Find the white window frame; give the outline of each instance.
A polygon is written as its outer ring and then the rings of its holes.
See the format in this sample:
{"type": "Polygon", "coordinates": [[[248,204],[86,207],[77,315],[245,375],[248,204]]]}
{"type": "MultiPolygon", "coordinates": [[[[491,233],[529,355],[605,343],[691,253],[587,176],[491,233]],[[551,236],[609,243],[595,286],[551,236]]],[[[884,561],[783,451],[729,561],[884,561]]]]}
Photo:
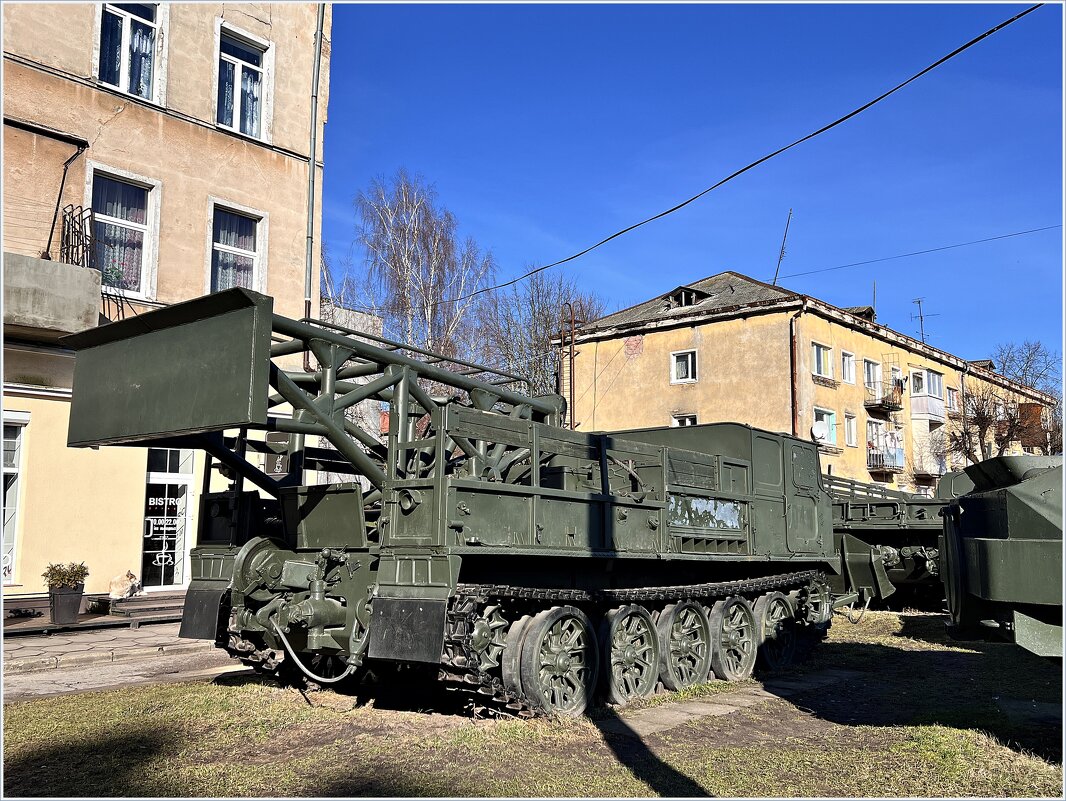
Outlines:
{"type": "Polygon", "coordinates": [[[675,351],[670,353],[670,384],[676,384],[698,383],[699,378],[699,368],[697,352],[694,348],[685,350],[675,351]],[[678,379],[676,369],[677,357],[691,355],[690,369],[690,373],[693,377],[678,379]]]}
{"type": "Polygon", "coordinates": [[[158,262],[160,211],[162,197],[162,185],[160,181],[91,160],[86,161],[85,194],[84,208],[92,208],[94,176],[99,173],[108,178],[137,185],[147,190],[146,224],[143,225],[102,215],[94,215],[95,219],[110,223],[145,231],[142,255],[141,292],[136,292],[102,284],[102,292],[133,299],[154,300],[156,296],[156,281],[158,262]]]}
{"type": "Polygon", "coordinates": [[[673,414],[671,418],[671,427],[684,427],[693,426],[698,424],[698,419],[696,414],[673,414]]]}
{"type": "Polygon", "coordinates": [[[855,354],[847,351],[841,350],[841,381],[848,384],[855,385],[855,369],[856,361],[855,354]]]}
{"type": "Polygon", "coordinates": [[[928,369],[925,372],[926,394],[932,397],[943,399],[944,395],[944,374],[934,370],[928,369]],[[934,392],[934,383],[938,385],[939,392],[934,392]],[[936,381],[932,380],[935,375],[936,381]]]}
{"type": "Polygon", "coordinates": [[[886,428],[884,422],[877,420],[867,419],[867,450],[882,451],[887,449],[885,437],[886,435],[886,428]],[[875,430],[873,438],[871,438],[871,425],[875,430]]]}
{"type": "MultiPolygon", "coordinates": [[[[1,464],[3,476],[15,475],[14,489],[9,505],[4,507],[4,539],[11,533],[10,574],[5,578],[0,578],[0,582],[5,586],[17,585],[16,569],[19,540],[20,500],[22,495],[20,486],[24,475],[22,454],[26,446],[25,433],[30,421],[29,412],[5,411],[2,416],[3,426],[14,426],[20,429],[18,433],[18,451],[15,464],[9,468],[6,464],[1,464]],[[10,530],[6,523],[6,511],[13,506],[10,530]]],[[[0,543],[0,545],[6,549],[6,545],[0,543]]]]}
{"type": "Polygon", "coordinates": [[[958,411],[958,403],[959,391],[957,388],[947,387],[945,391],[945,406],[948,411],[958,411]]]}
{"type": "Polygon", "coordinates": [[[924,396],[928,394],[927,389],[928,384],[925,370],[910,370],[911,393],[911,397],[918,396],[924,396]],[[916,388],[919,380],[921,384],[921,389],[916,388]]]}
{"type": "Polygon", "coordinates": [[[864,358],[863,363],[864,385],[879,392],[883,381],[883,370],[881,362],[864,358]],[[876,376],[874,384],[870,384],[867,375],[866,365],[875,365],[876,370],[875,374],[876,376]]]}
{"type": "Polygon", "coordinates": [[[813,375],[829,379],[833,379],[833,348],[822,343],[812,340],[812,357],[811,371],[813,375]],[[819,348],[825,350],[826,354],[824,364],[828,371],[827,373],[819,372],[818,367],[818,363],[817,352],[819,348]]]}
{"type": "MultiPolygon", "coordinates": [[[[269,216],[266,211],[214,196],[209,196],[207,205],[206,250],[204,273],[204,294],[210,293],[212,282],[212,258],[214,246],[214,213],[216,208],[257,219],[255,260],[251,290],[266,294],[268,268],[269,240],[269,216]]],[[[241,255],[247,255],[246,251],[224,245],[219,247],[223,250],[241,255]]]]}
{"type": "Polygon", "coordinates": [[[830,445],[836,445],[837,440],[836,433],[836,412],[831,409],[815,406],[813,413],[813,422],[817,424],[819,413],[829,417],[827,423],[829,430],[827,437],[824,441],[820,441],[819,444],[830,445]]]}
{"type": "MultiPolygon", "coordinates": [[[[224,20],[220,17],[216,17],[214,26],[213,99],[211,120],[217,128],[251,140],[272,143],[273,98],[274,93],[275,53],[274,43],[224,20]],[[221,39],[223,35],[236,39],[246,46],[262,51],[263,55],[260,70],[262,74],[262,103],[259,136],[254,136],[241,132],[239,123],[240,119],[240,78],[237,69],[243,69],[245,62],[221,52],[221,39]],[[219,60],[225,60],[235,64],[234,82],[235,80],[233,125],[227,126],[217,121],[217,99],[220,77],[219,60]]],[[[252,69],[256,69],[253,65],[248,65],[252,69]]]]}
{"type": "Polygon", "coordinates": [[[850,447],[857,447],[857,417],[851,414],[845,413],[844,417],[845,441],[846,445],[850,447]]]}
{"type": "Polygon", "coordinates": [[[167,81],[168,51],[170,2],[145,3],[156,6],[156,22],[152,23],[135,16],[109,3],[94,3],[95,13],[94,36],[92,58],[92,78],[97,85],[138,100],[160,106],[165,106],[167,81]],[[154,27],[156,31],[155,39],[151,97],[145,98],[128,91],[130,20],[135,18],[146,25],[154,27]],[[100,50],[104,8],[123,19],[123,25],[119,82],[118,86],[105,82],[99,78],[99,71],[101,55],[100,50]]]}

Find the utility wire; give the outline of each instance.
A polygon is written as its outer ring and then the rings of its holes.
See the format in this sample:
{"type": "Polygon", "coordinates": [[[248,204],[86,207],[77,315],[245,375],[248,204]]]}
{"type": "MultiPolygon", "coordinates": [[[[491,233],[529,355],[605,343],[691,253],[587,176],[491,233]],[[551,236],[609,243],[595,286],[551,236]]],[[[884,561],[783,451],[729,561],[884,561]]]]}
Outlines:
{"type": "Polygon", "coordinates": [[[833,267],[823,268],[780,276],[780,278],[788,278],[804,276],[854,267],[936,252],[1024,235],[1060,228],[1063,224],[1058,224],[1049,226],[1017,232],[976,240],[885,257],[846,264],[833,267]]]}
{"type": "Polygon", "coordinates": [[[433,305],[460,302],[484,293],[511,286],[535,274],[574,260],[629,232],[674,213],[742,174],[796,146],[816,137],[832,129],[863,112],[974,45],[1041,7],[1044,2],[1031,7],[977,36],[881,95],[821,128],[741,168],[708,188],[668,209],[616,232],[594,244],[570,256],[529,271],[509,281],[480,289],[459,297],[437,301],[433,305]]]}

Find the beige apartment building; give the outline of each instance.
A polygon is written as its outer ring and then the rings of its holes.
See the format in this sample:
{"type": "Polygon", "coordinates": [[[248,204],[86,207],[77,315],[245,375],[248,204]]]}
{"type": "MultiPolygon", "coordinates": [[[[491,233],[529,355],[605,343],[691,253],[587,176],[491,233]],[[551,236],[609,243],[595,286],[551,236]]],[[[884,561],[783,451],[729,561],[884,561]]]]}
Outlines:
{"type": "MultiPolygon", "coordinates": [[[[929,495],[939,477],[967,461],[960,450],[949,445],[965,429],[975,439],[975,421],[966,417],[975,396],[1002,398],[1006,417],[1019,405],[1030,420],[1034,409],[1051,406],[1053,398],[993,373],[988,362],[969,362],[876,323],[870,307],[840,309],[822,301],[726,271],[584,325],[576,332],[572,399],[566,353],[560,384],[576,427],[585,430],[613,430],[735,421],[818,441],[825,473],[929,495]]],[[[1009,444],[1010,453],[1035,448],[1028,434],[1009,444]]]]}
{"type": "Polygon", "coordinates": [[[48,562],[86,561],[90,571],[86,592],[106,592],[110,578],[132,569],[150,590],[183,587],[203,473],[201,454],[180,450],[126,448],[70,449],[66,442],[74,356],[57,341],[61,335],[238,285],[273,296],[278,313],[297,318],[304,315],[310,171],[314,170],[312,249],[312,315],[318,312],[323,128],[328,100],[331,6],[311,4],[115,4],[4,4],[3,165],[4,361],[3,365],[4,485],[3,583],[5,596],[43,592],[41,573],[48,562]],[[312,101],[316,64],[319,77],[314,127],[312,101]]]}

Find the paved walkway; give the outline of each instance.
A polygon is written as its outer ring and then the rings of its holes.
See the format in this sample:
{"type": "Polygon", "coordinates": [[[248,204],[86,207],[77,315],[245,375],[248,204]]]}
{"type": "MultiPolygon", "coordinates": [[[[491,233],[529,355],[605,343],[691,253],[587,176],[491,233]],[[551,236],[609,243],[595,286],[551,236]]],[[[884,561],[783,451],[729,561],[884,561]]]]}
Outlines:
{"type": "Polygon", "coordinates": [[[697,700],[671,703],[637,710],[603,724],[602,729],[607,734],[641,738],[664,731],[700,718],[732,714],[738,710],[771,700],[775,700],[833,684],[848,681],[861,675],[857,672],[843,669],[827,669],[814,674],[797,677],[770,678],[763,683],[763,687],[747,687],[697,700]]]}
{"type": "Polygon", "coordinates": [[[179,623],[162,623],[142,626],[138,628],[115,628],[81,631],[72,631],[40,636],[23,635],[3,638],[3,670],[5,674],[20,673],[99,663],[213,649],[213,642],[206,640],[191,640],[178,637],[179,623]]]}

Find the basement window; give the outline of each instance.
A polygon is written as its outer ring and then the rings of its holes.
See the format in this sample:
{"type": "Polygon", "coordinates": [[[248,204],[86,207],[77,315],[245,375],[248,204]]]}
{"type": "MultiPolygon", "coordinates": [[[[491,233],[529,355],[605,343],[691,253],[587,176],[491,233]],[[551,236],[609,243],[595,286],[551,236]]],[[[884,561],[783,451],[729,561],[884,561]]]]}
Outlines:
{"type": "Polygon", "coordinates": [[[697,415],[693,414],[676,414],[672,416],[671,423],[671,427],[684,427],[697,425],[697,415]]]}

